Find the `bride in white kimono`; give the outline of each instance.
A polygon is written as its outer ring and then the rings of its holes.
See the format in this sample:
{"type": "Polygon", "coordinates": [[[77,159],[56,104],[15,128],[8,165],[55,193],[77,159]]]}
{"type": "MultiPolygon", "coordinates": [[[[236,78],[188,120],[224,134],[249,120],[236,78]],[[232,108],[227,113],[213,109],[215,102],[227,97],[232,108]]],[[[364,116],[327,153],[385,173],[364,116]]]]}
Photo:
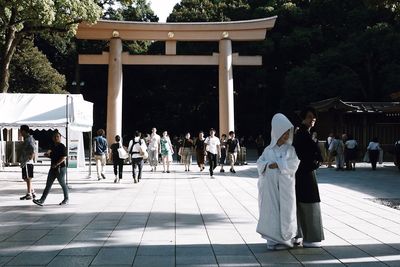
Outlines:
{"type": "Polygon", "coordinates": [[[258,185],[259,219],[257,227],[257,231],[261,236],[267,240],[267,248],[271,250],[285,249],[293,247],[294,239],[297,234],[296,201],[295,188],[295,174],[300,162],[292,145],[294,126],[283,114],[277,113],[272,119],[271,142],[257,161],[257,165],[259,176],[258,185]]]}

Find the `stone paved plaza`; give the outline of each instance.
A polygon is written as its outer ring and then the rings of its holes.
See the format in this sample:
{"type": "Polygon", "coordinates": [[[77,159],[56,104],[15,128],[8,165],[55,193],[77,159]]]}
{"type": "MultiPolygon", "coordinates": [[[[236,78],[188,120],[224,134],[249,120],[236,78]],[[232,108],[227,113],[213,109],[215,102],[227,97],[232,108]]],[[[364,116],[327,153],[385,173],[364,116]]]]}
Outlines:
{"type": "MultiPolygon", "coordinates": [[[[0,266],[147,266],[324,266],[400,266],[400,211],[376,203],[370,200],[374,198],[400,198],[400,172],[390,163],[373,172],[363,163],[356,171],[344,172],[323,168],[318,171],[326,241],[321,249],[304,249],[300,247],[286,251],[273,252],[267,251],[265,242],[255,231],[258,216],[257,195],[257,174],[254,164],[237,167],[237,175],[216,173],[215,179],[210,179],[207,172],[200,173],[195,165],[191,173],[185,173],[182,166],[174,164],[170,174],[150,173],[149,166],[145,167],[144,177],[139,184],[134,184],[130,174],[131,167],[126,165],[123,179],[120,184],[113,184],[112,166],[107,166],[107,180],[98,181],[95,177],[88,179],[87,172],[69,171],[70,204],[62,207],[57,204],[63,199],[61,189],[56,181],[44,207],[37,206],[30,201],[18,200],[25,193],[25,184],[21,181],[19,167],[8,167],[0,173],[0,266]]],[[[45,186],[47,166],[36,166],[34,185],[40,194],[45,186]]]]}

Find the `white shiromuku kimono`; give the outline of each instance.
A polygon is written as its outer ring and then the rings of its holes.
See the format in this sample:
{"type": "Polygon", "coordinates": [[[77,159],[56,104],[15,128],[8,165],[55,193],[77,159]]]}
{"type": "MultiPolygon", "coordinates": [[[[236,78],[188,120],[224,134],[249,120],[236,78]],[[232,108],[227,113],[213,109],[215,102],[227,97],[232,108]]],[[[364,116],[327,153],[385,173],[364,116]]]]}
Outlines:
{"type": "Polygon", "coordinates": [[[257,161],[257,165],[259,176],[258,185],[259,219],[257,227],[257,231],[263,238],[267,239],[268,244],[274,245],[281,244],[291,247],[293,246],[293,240],[297,233],[296,203],[295,184],[295,173],[300,162],[297,156],[294,148],[291,144],[293,139],[293,126],[287,118],[282,114],[278,113],[272,118],[271,144],[265,148],[263,153],[257,161]],[[277,141],[287,130],[291,130],[289,140],[284,144],[278,147],[277,141]],[[273,163],[277,163],[278,169],[271,169],[267,167],[273,163]]]}

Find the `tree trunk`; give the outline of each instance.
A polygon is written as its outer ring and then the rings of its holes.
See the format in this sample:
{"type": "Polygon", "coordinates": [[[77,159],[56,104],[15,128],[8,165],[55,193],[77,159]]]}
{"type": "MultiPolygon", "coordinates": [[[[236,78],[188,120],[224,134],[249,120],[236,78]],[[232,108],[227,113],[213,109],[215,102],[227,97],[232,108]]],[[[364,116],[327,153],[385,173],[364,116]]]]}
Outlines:
{"type": "Polygon", "coordinates": [[[7,30],[4,51],[2,55],[2,60],[0,63],[0,71],[1,69],[0,78],[0,89],[3,93],[7,93],[7,92],[9,88],[9,79],[10,75],[9,70],[10,63],[15,52],[17,46],[20,41],[22,36],[21,34],[17,35],[16,32],[16,27],[12,27],[7,30]]]}

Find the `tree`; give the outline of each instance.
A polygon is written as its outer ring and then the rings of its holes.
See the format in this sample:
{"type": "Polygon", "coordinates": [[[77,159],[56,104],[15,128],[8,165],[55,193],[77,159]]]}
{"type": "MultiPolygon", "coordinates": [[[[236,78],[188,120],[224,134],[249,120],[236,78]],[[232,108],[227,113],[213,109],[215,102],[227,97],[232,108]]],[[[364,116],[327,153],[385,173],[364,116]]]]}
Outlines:
{"type": "Polygon", "coordinates": [[[24,40],[17,48],[12,61],[11,68],[10,84],[13,92],[36,93],[65,93],[64,88],[66,83],[64,75],[62,75],[56,71],[43,53],[39,51],[37,47],[35,47],[32,40],[24,40]]]}
{"type": "Polygon", "coordinates": [[[91,23],[96,21],[99,17],[101,13],[101,9],[94,0],[60,0],[56,1],[50,0],[33,0],[29,1],[11,0],[0,0],[0,26],[1,42],[0,87],[2,92],[7,92],[9,88],[10,64],[17,47],[25,37],[34,35],[43,32],[51,32],[60,33],[67,37],[71,37],[75,33],[78,23],[85,21],[91,23]]]}

